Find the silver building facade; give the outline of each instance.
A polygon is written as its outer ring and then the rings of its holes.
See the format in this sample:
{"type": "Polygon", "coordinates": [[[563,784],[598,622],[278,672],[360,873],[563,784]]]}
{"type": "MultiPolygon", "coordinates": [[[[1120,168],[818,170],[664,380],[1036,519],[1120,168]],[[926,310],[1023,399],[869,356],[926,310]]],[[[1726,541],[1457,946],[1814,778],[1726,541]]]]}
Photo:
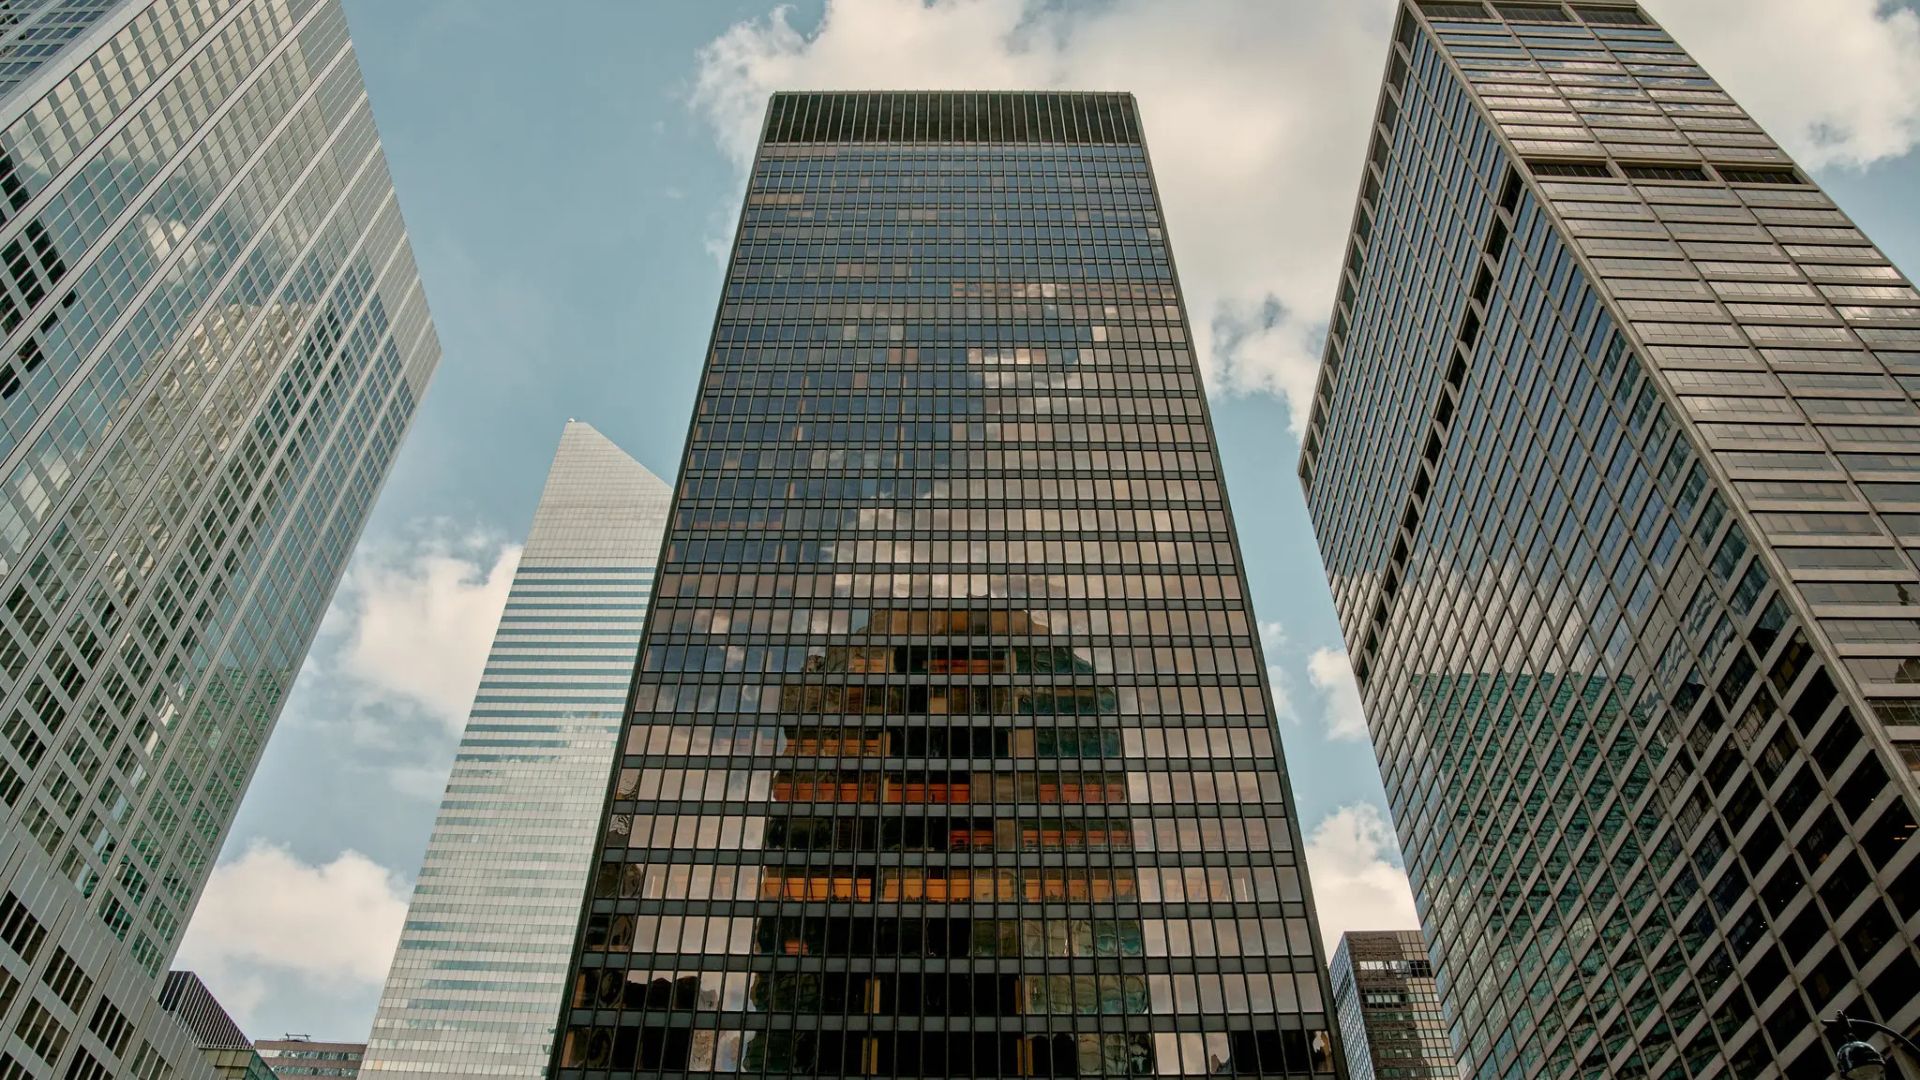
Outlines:
{"type": "Polygon", "coordinates": [[[0,24],[0,231],[0,817],[0,1076],[159,1077],[194,1072],[197,1056],[154,997],[282,702],[439,354],[340,9],[329,0],[150,0],[109,5],[66,2],[11,4],[0,24]]]}
{"type": "Polygon", "coordinates": [[[566,978],[581,894],[588,885],[600,812],[671,502],[671,488],[584,422],[568,423],[531,528],[457,756],[377,1016],[363,1071],[365,1075],[423,1080],[493,1077],[539,1078],[544,1074],[566,978]]]}
{"type": "Polygon", "coordinates": [[[1920,843],[1914,843],[1920,695],[1920,297],[1899,270],[1646,12],[1629,3],[1419,2],[1400,11],[1300,469],[1464,1069],[1470,1077],[1828,1077],[1834,1066],[1818,1022],[1841,1009],[1910,1030],[1920,1019],[1920,843]]]}

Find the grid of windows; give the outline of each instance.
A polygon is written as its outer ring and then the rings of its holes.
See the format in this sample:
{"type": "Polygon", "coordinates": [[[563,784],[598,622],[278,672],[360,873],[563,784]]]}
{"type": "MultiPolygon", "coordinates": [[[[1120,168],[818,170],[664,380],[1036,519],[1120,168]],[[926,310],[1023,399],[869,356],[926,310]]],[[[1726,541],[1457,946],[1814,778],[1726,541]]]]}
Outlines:
{"type": "Polygon", "coordinates": [[[1473,1076],[1828,1076],[1833,1066],[1814,1019],[1844,1007],[1901,1027],[1920,1021],[1914,785],[1896,750],[1914,738],[1907,657],[1920,649],[1908,599],[1916,579],[1901,514],[1920,415],[1906,383],[1912,287],[1653,22],[1632,6],[1420,5],[1400,20],[1301,472],[1424,917],[1455,1048],[1473,1076]]]}
{"type": "MultiPolygon", "coordinates": [[[[900,116],[946,117],[956,141],[814,141],[787,122],[756,160],[681,477],[552,1075],[717,1072],[878,1075],[1322,1074],[1334,1070],[1325,976],[1227,504],[1149,168],[1131,97],[1022,94],[1004,115],[1123,118],[1100,141],[987,142],[1002,95],[879,95],[900,116]]],[[[771,116],[848,114],[776,94],[771,116]]]]}
{"type": "Polygon", "coordinates": [[[1420,1080],[1424,1078],[1456,1080],[1458,1073],[1434,977],[1422,937],[1418,931],[1349,931],[1343,935],[1331,962],[1331,979],[1350,1080],[1420,1080]]]}
{"type": "MultiPolygon", "coordinates": [[[[63,51],[0,103],[0,738],[0,891],[61,947],[39,951],[84,963],[88,990],[35,1019],[36,1072],[141,1076],[186,1065],[177,1023],[151,1001],[279,708],[439,353],[339,8],[326,0],[142,0],[97,13],[76,2],[36,6],[43,27],[60,16],[92,49],[63,51]]],[[[0,1025],[13,1028],[44,1002],[23,996],[0,1007],[0,1025]]],[[[16,976],[34,976],[34,957],[15,951],[16,976]]]]}
{"type": "Polygon", "coordinates": [[[456,756],[377,1014],[363,1072],[421,1080],[541,1075],[550,1054],[582,895],[589,879],[606,779],[613,761],[672,489],[585,423],[569,422],[533,521],[456,756]]]}
{"type": "Polygon", "coordinates": [[[0,94],[11,92],[66,47],[81,37],[109,11],[119,4],[121,0],[7,0],[0,8],[0,94]]]}

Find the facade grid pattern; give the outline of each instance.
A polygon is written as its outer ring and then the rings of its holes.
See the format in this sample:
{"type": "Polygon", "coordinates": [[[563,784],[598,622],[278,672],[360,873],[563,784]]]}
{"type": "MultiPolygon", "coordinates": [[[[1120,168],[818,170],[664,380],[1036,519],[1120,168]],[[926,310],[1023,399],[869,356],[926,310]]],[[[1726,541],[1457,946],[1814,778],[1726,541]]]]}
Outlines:
{"type": "Polygon", "coordinates": [[[568,423],[532,524],[459,748],[373,1027],[363,1073],[414,1080],[508,1077],[541,1080],[551,1051],[581,900],[590,878],[607,774],[613,765],[627,694],[672,496],[671,488],[583,422],[568,423]]]}
{"type": "Polygon", "coordinates": [[[1127,95],[777,95],[754,167],[677,492],[552,1071],[556,1079],[726,1072],[836,1076],[1305,1075],[1337,1070],[1326,976],[1226,496],[1137,114],[1127,95]],[[870,107],[895,116],[942,117],[943,141],[862,139],[838,124],[790,128],[793,116],[860,116],[870,107]],[[1035,137],[1118,114],[1097,142],[1035,137]]]}
{"type": "Polygon", "coordinates": [[[1458,1072],[1424,940],[1418,931],[1348,931],[1342,935],[1329,969],[1350,1080],[1457,1080],[1458,1072]]]}
{"type": "Polygon", "coordinates": [[[1632,4],[1407,3],[1395,36],[1300,470],[1420,907],[1454,1043],[1467,1076],[1827,1077],[1833,1062],[1817,1021],[1843,1008],[1903,1029],[1920,1022],[1920,862],[1916,862],[1915,701],[1920,644],[1910,499],[1920,497],[1920,299],[1908,281],[1663,29],[1632,4]]]}
{"type": "Polygon", "coordinates": [[[439,353],[340,9],[330,0],[135,0],[80,19],[82,4],[38,5],[86,24],[75,40],[0,100],[0,729],[0,922],[14,928],[0,954],[0,1016],[0,1074],[153,1077],[200,1072],[205,1064],[155,994],[272,726],[439,353]]]}

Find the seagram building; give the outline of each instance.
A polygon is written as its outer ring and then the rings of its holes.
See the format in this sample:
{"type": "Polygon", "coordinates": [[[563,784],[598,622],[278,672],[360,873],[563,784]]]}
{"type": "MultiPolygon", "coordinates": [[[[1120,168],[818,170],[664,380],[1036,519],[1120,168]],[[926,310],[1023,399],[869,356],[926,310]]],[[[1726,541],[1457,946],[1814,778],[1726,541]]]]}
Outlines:
{"type": "Polygon", "coordinates": [[[1920,842],[1914,841],[1920,739],[1920,301],[1911,283],[1673,39],[1632,3],[1418,2],[1400,9],[1300,470],[1417,896],[1456,1050],[1468,1077],[1831,1077],[1835,1067],[1817,1023],[1841,1010],[1910,1031],[1920,1019],[1920,842]]]}
{"type": "Polygon", "coordinates": [[[1226,495],[1134,101],[1124,94],[865,93],[775,95],[766,119],[694,416],[555,1050],[554,1078],[721,1073],[839,1076],[1309,1075],[1336,1071],[1327,980],[1226,495]]]}

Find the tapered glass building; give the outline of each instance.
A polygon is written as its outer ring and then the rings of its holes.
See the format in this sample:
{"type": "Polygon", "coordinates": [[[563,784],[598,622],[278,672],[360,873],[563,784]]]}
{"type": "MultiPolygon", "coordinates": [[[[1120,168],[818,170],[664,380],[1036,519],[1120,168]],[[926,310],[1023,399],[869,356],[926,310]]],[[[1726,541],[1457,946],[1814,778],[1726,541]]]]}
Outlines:
{"type": "Polygon", "coordinates": [[[552,1074],[556,1079],[716,1072],[836,1076],[1305,1075],[1336,1070],[1324,966],[1225,490],[1134,100],[1117,94],[780,94],[772,98],[702,382],[585,910],[552,1074]]]}
{"type": "Polygon", "coordinates": [[[364,1076],[437,1080],[501,1077],[541,1080],[548,1063],[583,891],[595,858],[606,776],[611,769],[672,494],[671,488],[583,421],[567,424],[534,518],[457,753],[361,1068],[364,1076]]]}
{"type": "Polygon", "coordinates": [[[1841,1009],[1910,1030],[1920,1019],[1920,842],[1914,841],[1920,718],[1920,296],[1897,268],[1668,34],[1631,3],[1419,2],[1401,7],[1300,469],[1463,1066],[1470,1077],[1828,1077],[1834,1068],[1816,1021],[1841,1009]]]}
{"type": "Polygon", "coordinates": [[[0,707],[0,1077],[165,1077],[205,1068],[185,1030],[155,995],[266,739],[439,353],[341,14],[330,0],[132,0],[116,4],[34,0],[0,8],[0,707]]]}

